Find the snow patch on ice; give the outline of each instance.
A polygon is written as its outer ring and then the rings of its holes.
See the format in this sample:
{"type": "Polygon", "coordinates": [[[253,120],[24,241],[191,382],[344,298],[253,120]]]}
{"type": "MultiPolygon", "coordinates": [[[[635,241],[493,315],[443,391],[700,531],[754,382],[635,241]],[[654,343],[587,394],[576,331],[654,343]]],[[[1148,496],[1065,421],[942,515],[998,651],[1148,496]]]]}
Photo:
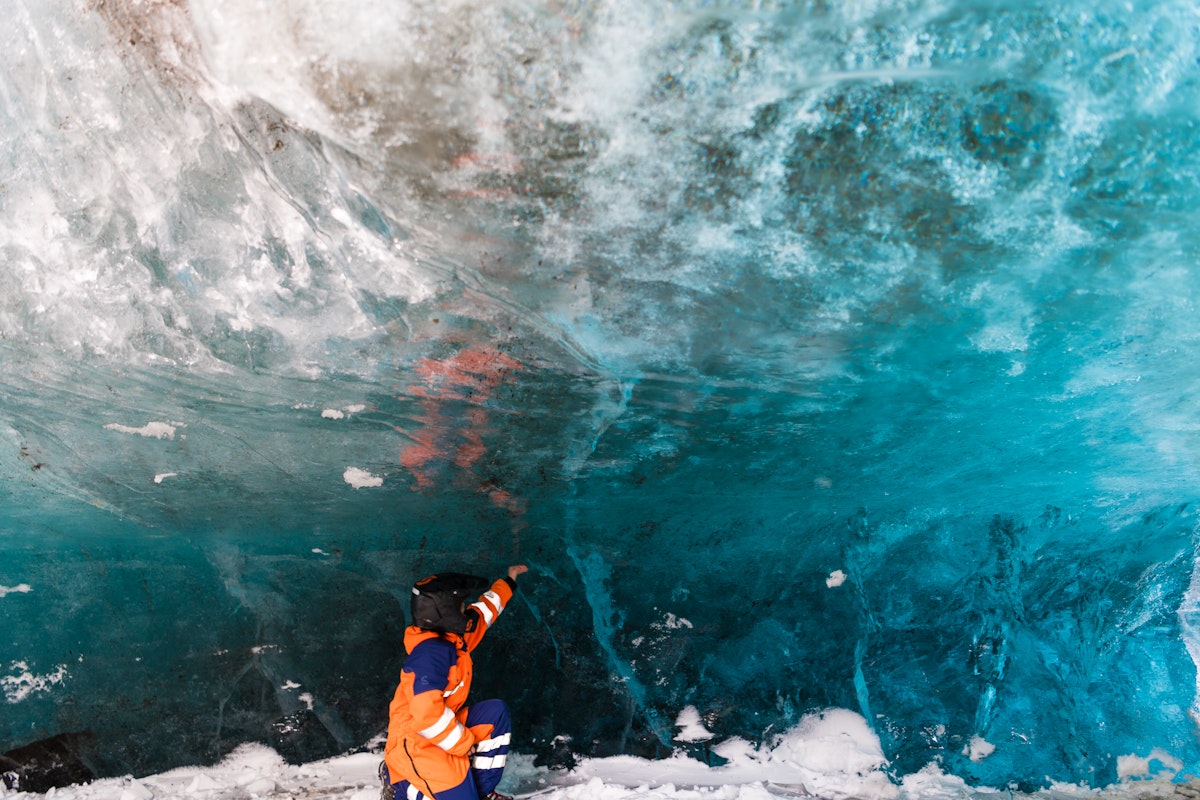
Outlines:
{"type": "Polygon", "coordinates": [[[327,419],[341,420],[365,410],[366,406],[363,404],[352,404],[344,407],[344,409],[328,408],[323,409],[321,416],[327,419]]]}
{"type": "Polygon", "coordinates": [[[134,435],[138,435],[149,438],[164,439],[170,440],[174,439],[177,428],[182,426],[182,423],[150,422],[140,428],[136,428],[115,423],[105,424],[104,429],[134,435]]]}
{"type": "Polygon", "coordinates": [[[6,701],[10,704],[19,703],[34,694],[47,692],[56,685],[61,683],[68,675],[65,665],[59,665],[53,672],[43,675],[36,675],[31,672],[26,662],[13,662],[9,667],[13,674],[0,678],[0,686],[3,690],[6,701]]]}
{"type": "Polygon", "coordinates": [[[830,573],[826,580],[826,584],[828,588],[833,588],[841,586],[845,581],[847,576],[845,572],[839,569],[830,573]]]}
{"type": "Polygon", "coordinates": [[[625,798],[670,798],[692,800],[732,800],[809,795],[829,800],[897,800],[900,790],[884,772],[888,764],[879,740],[861,715],[848,710],[833,709],[805,716],[797,726],[768,745],[758,746],[740,738],[729,739],[712,747],[712,752],[729,762],[713,768],[680,752],[668,759],[650,760],[627,756],[582,761],[571,777],[592,783],[599,792],[580,792],[581,786],[553,795],[559,800],[578,800],[589,797],[617,800],[625,798]],[[613,784],[640,788],[631,792],[612,791],[613,784]],[[699,787],[721,787],[702,793],[699,787]],[[674,787],[696,787],[688,792],[674,787]],[[647,792],[647,787],[657,787],[653,793],[647,792]]]}
{"type": "Polygon", "coordinates": [[[1145,758],[1134,754],[1118,756],[1117,763],[1118,776],[1123,781],[1134,779],[1164,778],[1169,779],[1174,777],[1184,766],[1182,761],[1172,755],[1164,749],[1155,747],[1145,758]]]}
{"type": "Polygon", "coordinates": [[[705,727],[698,711],[694,706],[689,705],[682,710],[676,719],[675,726],[680,728],[680,732],[674,737],[675,741],[686,743],[705,741],[712,739],[714,734],[705,727]]]}
{"type": "Polygon", "coordinates": [[[168,472],[164,473],[155,474],[154,481],[155,484],[161,484],[163,480],[168,479],[166,478],[176,477],[178,473],[172,472],[168,472]]]}
{"type": "Polygon", "coordinates": [[[347,467],[344,472],[343,477],[345,482],[356,489],[365,488],[378,487],[382,485],[383,481],[382,477],[376,476],[365,470],[354,467],[347,467]]]}
{"type": "Polygon", "coordinates": [[[668,611],[665,620],[660,626],[656,625],[651,627],[664,627],[670,630],[689,629],[693,629],[694,625],[690,621],[685,618],[679,617],[668,611]]]}
{"type": "MultiPolygon", "coordinates": [[[[929,800],[953,800],[961,798],[988,796],[969,787],[961,777],[945,774],[935,763],[930,763],[918,772],[904,776],[901,782],[901,795],[905,798],[925,798],[929,800]]],[[[1002,797],[1011,798],[1011,794],[1006,791],[1002,797]]]]}
{"type": "Polygon", "coordinates": [[[963,749],[963,754],[969,757],[972,762],[979,763],[992,754],[996,749],[994,745],[976,734],[963,749]]]}
{"type": "Polygon", "coordinates": [[[8,594],[19,593],[28,593],[32,591],[32,588],[29,584],[23,583],[12,587],[0,585],[0,599],[8,595],[8,594]]]}
{"type": "Polygon", "coordinates": [[[140,781],[131,778],[127,786],[125,786],[120,796],[120,800],[154,800],[155,796],[152,790],[140,781]]]}
{"type": "Polygon", "coordinates": [[[735,762],[747,761],[761,765],[762,777],[781,783],[803,785],[809,793],[832,800],[855,798],[862,800],[889,800],[898,796],[898,789],[883,771],[888,765],[878,737],[860,714],[844,709],[832,709],[805,716],[796,727],[779,738],[771,749],[747,751],[745,743],[725,742],[713,751],[735,762]]]}

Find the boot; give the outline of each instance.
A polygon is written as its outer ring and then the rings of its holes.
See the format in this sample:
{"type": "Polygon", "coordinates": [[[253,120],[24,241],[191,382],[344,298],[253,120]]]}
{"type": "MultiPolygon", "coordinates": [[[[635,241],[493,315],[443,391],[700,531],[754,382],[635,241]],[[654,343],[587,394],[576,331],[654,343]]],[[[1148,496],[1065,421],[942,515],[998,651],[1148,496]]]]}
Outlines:
{"type": "Polygon", "coordinates": [[[502,794],[496,791],[491,791],[480,800],[513,800],[512,796],[502,794]]]}
{"type": "Polygon", "coordinates": [[[380,796],[381,800],[395,800],[395,791],[394,787],[390,781],[390,774],[387,769],[385,761],[381,761],[378,769],[378,773],[382,786],[381,794],[380,796]]]}

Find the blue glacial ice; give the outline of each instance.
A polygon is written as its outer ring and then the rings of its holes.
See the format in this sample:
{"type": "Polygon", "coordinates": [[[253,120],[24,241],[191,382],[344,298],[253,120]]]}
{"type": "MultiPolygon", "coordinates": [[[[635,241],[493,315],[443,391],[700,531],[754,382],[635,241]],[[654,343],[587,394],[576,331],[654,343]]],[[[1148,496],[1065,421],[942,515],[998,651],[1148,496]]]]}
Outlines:
{"type": "Polygon", "coordinates": [[[455,3],[4,0],[0,99],[0,753],[67,733],[97,775],[142,774],[221,758],[242,742],[265,742],[294,762],[355,750],[380,732],[399,663],[410,582],[440,568],[494,574],[520,560],[533,567],[519,599],[482,654],[476,695],[508,698],[517,718],[518,749],[556,765],[582,755],[670,755],[678,712],[692,706],[715,736],[766,742],[817,709],[845,708],[867,719],[897,777],[933,764],[978,786],[1109,785],[1128,756],[1182,777],[1196,773],[1200,599],[1195,574],[1199,375],[1200,21],[1184,2],[745,2],[455,3]]]}

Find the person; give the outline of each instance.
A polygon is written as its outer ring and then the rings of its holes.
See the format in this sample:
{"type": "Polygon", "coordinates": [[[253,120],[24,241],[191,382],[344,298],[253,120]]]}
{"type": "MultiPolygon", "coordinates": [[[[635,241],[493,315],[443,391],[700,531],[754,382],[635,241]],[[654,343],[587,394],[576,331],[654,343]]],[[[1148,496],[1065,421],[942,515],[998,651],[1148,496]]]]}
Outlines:
{"type": "Polygon", "coordinates": [[[441,573],[422,579],[413,586],[411,600],[413,623],[406,629],[404,643],[407,654],[390,708],[387,743],[379,772],[383,785],[382,800],[512,800],[496,791],[509,749],[511,725],[507,705],[499,699],[486,700],[466,706],[473,670],[471,654],[514,595],[517,578],[529,569],[524,565],[509,566],[506,577],[489,584],[484,579],[458,573],[441,573]]]}

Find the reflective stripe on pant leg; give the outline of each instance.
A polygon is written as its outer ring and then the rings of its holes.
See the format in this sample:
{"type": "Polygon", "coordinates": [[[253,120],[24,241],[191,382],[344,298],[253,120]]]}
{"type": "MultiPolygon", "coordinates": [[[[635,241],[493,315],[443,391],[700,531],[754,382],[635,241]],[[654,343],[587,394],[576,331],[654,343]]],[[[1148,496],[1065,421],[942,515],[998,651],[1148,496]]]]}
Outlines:
{"type": "Polygon", "coordinates": [[[478,738],[472,763],[474,780],[480,797],[485,796],[496,788],[503,774],[511,738],[511,722],[507,706],[503,701],[493,699],[479,702],[468,709],[465,723],[478,738]],[[483,726],[490,726],[490,731],[483,726]]]}

